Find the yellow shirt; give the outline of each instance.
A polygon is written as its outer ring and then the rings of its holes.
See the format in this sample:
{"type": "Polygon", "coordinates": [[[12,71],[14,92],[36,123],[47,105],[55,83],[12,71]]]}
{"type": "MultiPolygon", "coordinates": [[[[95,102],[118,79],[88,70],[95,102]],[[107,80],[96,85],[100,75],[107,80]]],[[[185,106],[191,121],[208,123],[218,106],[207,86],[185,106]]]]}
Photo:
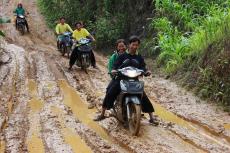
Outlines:
{"type": "Polygon", "coordinates": [[[69,25],[65,23],[63,26],[60,22],[56,27],[56,33],[58,34],[62,34],[66,32],[70,32],[73,33],[73,31],[69,25]]]}
{"type": "Polygon", "coordinates": [[[85,38],[91,34],[84,28],[80,28],[82,29],[80,31],[76,29],[73,33],[73,35],[72,35],[74,39],[78,41],[83,38],[85,38]]]}

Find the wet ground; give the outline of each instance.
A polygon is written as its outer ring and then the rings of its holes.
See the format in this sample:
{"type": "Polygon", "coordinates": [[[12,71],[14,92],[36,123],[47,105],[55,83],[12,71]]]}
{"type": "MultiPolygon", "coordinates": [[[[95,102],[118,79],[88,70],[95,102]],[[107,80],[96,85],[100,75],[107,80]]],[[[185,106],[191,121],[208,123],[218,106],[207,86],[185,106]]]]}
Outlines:
{"type": "MultiPolygon", "coordinates": [[[[6,42],[1,39],[1,44],[4,49],[0,56],[1,63],[0,66],[0,153],[23,152],[67,152],[65,153],[74,152],[82,153],[95,152],[109,153],[118,152],[150,153],[161,152],[173,152],[177,153],[188,152],[195,153],[199,152],[230,153],[230,116],[213,104],[201,100],[178,86],[169,80],[159,77],[155,77],[145,78],[147,95],[150,97],[155,109],[155,114],[160,124],[155,126],[149,124],[147,114],[142,118],[140,135],[136,137],[131,136],[127,130],[108,112],[106,119],[100,122],[93,122],[94,116],[100,111],[102,101],[106,87],[110,79],[106,70],[107,58],[97,53],[96,57],[98,65],[98,69],[89,68],[88,73],[83,72],[79,68],[74,67],[72,72],[67,71],[68,63],[68,59],[60,55],[55,46],[55,38],[52,31],[47,28],[44,21],[37,8],[35,0],[24,0],[25,7],[28,8],[29,14],[28,19],[31,29],[31,33],[21,36],[15,29],[12,23],[4,25],[3,28],[7,35],[6,42]]],[[[12,16],[12,11],[18,0],[3,0],[0,4],[1,15],[12,16]]]]}

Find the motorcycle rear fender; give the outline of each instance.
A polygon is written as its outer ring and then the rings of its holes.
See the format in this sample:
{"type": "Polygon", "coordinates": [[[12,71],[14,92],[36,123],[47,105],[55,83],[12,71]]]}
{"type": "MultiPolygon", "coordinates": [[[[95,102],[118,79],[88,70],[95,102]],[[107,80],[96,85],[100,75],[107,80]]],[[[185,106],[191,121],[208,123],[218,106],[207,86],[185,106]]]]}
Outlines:
{"type": "Polygon", "coordinates": [[[129,103],[133,103],[139,105],[141,105],[141,101],[140,98],[139,98],[136,96],[129,96],[125,97],[125,104],[128,105],[129,103]]]}

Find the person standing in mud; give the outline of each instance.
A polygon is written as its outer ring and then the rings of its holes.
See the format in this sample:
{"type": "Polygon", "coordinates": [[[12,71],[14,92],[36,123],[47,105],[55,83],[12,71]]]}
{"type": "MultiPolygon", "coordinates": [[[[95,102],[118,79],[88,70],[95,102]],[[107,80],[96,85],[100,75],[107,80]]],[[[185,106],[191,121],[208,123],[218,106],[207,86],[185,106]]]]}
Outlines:
{"type": "MultiPolygon", "coordinates": [[[[82,22],[78,22],[75,24],[76,30],[74,30],[73,35],[72,35],[75,40],[78,41],[83,38],[89,38],[93,41],[95,41],[95,38],[84,28],[83,27],[82,22]]],[[[72,67],[76,61],[78,56],[79,51],[78,50],[78,46],[76,46],[71,54],[69,64],[69,70],[73,69],[72,68],[72,67]]],[[[96,68],[96,62],[95,57],[93,52],[92,50],[90,55],[91,59],[91,63],[94,68],[96,68]]]]}
{"type": "MultiPolygon", "coordinates": [[[[139,47],[140,43],[140,39],[136,36],[131,36],[129,40],[129,46],[127,52],[119,56],[113,65],[113,67],[111,71],[112,74],[114,74],[118,71],[115,71],[120,68],[124,61],[129,60],[134,60],[138,61],[139,65],[138,68],[144,70],[146,75],[151,75],[151,72],[146,69],[146,65],[143,58],[137,51],[137,50],[139,47]]],[[[101,114],[94,119],[95,121],[99,121],[105,119],[105,111],[111,109],[113,106],[114,102],[121,91],[120,86],[120,81],[119,79],[115,79],[108,85],[111,87],[107,88],[107,90],[106,95],[103,102],[101,114]]],[[[149,114],[150,118],[149,122],[154,124],[158,124],[154,118],[152,113],[154,112],[154,109],[152,105],[145,92],[144,93],[142,99],[142,111],[149,114]]]]}
{"type": "Polygon", "coordinates": [[[57,41],[57,47],[59,51],[61,47],[60,46],[63,38],[63,34],[66,32],[70,32],[73,33],[73,31],[71,27],[66,23],[65,22],[65,18],[63,17],[61,17],[59,21],[60,23],[57,24],[55,29],[57,36],[58,34],[57,41]]]}
{"type": "MultiPolygon", "coordinates": [[[[25,9],[23,7],[22,3],[20,3],[16,6],[18,7],[14,10],[14,14],[15,12],[17,16],[16,17],[15,24],[17,30],[17,20],[19,15],[21,15],[25,16],[25,9]]],[[[25,24],[28,32],[29,32],[29,28],[27,20],[25,18],[25,24]]]]}

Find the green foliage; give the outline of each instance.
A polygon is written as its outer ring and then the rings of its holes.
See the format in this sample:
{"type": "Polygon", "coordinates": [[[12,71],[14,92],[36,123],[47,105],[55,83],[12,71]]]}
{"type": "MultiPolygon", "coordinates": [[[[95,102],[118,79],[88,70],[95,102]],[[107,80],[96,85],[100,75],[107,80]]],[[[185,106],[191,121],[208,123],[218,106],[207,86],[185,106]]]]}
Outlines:
{"type": "Polygon", "coordinates": [[[186,60],[192,56],[199,56],[210,44],[223,38],[227,34],[229,27],[230,17],[229,11],[226,7],[230,4],[222,1],[214,1],[208,4],[206,0],[198,1],[191,1],[191,3],[186,2],[182,1],[164,0],[155,0],[156,13],[156,17],[152,21],[151,26],[154,30],[158,32],[158,46],[161,50],[158,60],[158,64],[165,65],[166,72],[170,73],[175,72],[178,68],[182,66],[186,60]]]}
{"type": "Polygon", "coordinates": [[[6,18],[0,18],[0,24],[6,23],[10,23],[10,19],[6,18]]]}
{"type": "MultiPolygon", "coordinates": [[[[96,38],[98,42],[97,44],[100,46],[106,45],[110,45],[116,41],[122,34],[123,25],[121,24],[116,23],[112,23],[109,19],[105,18],[99,18],[101,19],[97,20],[96,25],[97,33],[96,38]]],[[[122,21],[121,19],[120,21],[122,21]]]]}
{"type": "MultiPolygon", "coordinates": [[[[9,23],[10,23],[10,19],[4,18],[0,18],[0,24],[9,23]]],[[[5,37],[5,35],[3,31],[1,29],[0,31],[0,36],[5,37]]]]}
{"type": "Polygon", "coordinates": [[[3,31],[0,30],[0,36],[5,37],[5,33],[4,35],[3,31]]]}

